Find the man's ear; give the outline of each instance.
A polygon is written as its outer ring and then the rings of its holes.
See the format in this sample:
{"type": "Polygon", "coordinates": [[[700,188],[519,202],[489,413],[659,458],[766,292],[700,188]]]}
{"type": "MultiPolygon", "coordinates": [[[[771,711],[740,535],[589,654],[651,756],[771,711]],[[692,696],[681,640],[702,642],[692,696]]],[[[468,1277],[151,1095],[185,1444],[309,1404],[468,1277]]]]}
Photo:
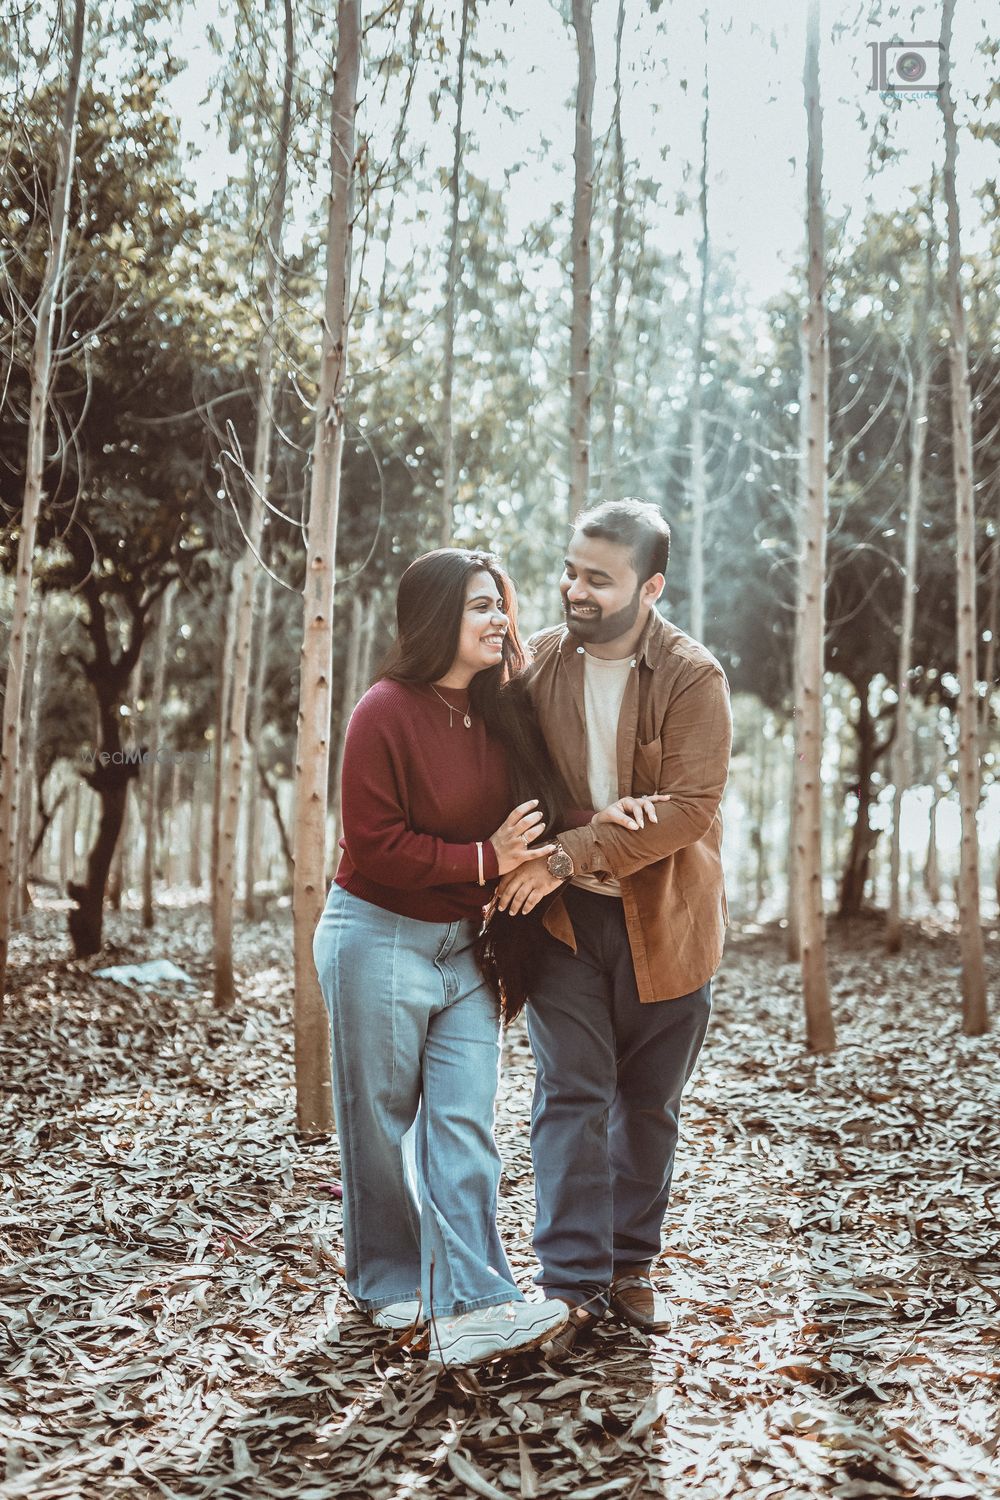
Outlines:
{"type": "Polygon", "coordinates": [[[652,605],[658,600],[665,586],[665,575],[658,572],[642,584],[641,595],[643,602],[652,605]]]}

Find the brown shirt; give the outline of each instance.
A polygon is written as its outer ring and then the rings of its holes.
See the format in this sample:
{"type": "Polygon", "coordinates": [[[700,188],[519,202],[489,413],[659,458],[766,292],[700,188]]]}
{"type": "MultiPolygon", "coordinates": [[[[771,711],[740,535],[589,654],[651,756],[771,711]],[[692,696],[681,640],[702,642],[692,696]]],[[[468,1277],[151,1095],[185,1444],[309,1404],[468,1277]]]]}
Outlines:
{"type": "MultiPolygon", "coordinates": [[[[634,831],[610,824],[572,828],[558,836],[578,871],[621,881],[621,895],[640,999],[649,1002],[681,997],[703,986],[719,966],[728,916],[721,859],[722,826],[719,810],[728,772],[732,733],[728,685],[721,667],[708,650],[653,611],[636,651],[619,718],[617,745],[619,795],[670,792],[671,801],[656,804],[658,822],[634,831]]],[[[529,673],[532,696],[548,746],[566,782],[573,803],[583,809],[589,805],[583,651],[565,627],[554,627],[533,638],[534,660],[529,673]]],[[[547,910],[543,923],[554,936],[576,949],[572,927],[563,899],[558,895],[547,910]]]]}

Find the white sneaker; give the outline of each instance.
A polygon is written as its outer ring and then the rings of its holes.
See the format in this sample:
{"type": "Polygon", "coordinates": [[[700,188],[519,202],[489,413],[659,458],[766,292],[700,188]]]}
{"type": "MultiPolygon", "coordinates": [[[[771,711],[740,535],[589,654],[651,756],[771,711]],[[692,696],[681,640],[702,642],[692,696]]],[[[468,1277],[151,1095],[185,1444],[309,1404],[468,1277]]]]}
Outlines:
{"type": "Polygon", "coordinates": [[[447,1318],[431,1320],[429,1364],[469,1366],[487,1362],[507,1354],[531,1349],[543,1343],[566,1324],[569,1316],[569,1307],[557,1298],[540,1302],[510,1301],[447,1318]]]}
{"type": "Polygon", "coordinates": [[[418,1299],[391,1304],[370,1313],[371,1320],[376,1327],[393,1330],[404,1330],[416,1324],[422,1326],[423,1321],[420,1317],[422,1303],[418,1299]]]}

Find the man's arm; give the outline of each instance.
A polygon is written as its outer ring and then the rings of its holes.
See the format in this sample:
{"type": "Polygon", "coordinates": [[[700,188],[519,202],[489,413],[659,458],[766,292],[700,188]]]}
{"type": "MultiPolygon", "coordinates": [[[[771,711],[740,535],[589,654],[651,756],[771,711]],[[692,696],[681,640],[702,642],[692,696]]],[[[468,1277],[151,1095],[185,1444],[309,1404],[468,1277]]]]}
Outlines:
{"type": "Polygon", "coordinates": [[[700,840],[711,827],[719,807],[727,779],[732,735],[732,724],[728,686],[720,668],[710,665],[696,668],[671,701],[661,733],[661,766],[659,791],[670,793],[670,801],[657,804],[657,822],[633,831],[612,823],[591,824],[558,834],[559,841],[573,859],[575,873],[618,878],[632,874],[700,840]]]}

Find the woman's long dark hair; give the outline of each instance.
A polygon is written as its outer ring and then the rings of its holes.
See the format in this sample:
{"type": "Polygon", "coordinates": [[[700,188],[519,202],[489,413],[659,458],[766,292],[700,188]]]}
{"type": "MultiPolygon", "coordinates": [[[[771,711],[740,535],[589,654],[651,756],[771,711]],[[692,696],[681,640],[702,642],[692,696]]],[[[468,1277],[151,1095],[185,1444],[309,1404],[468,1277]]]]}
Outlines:
{"type": "MultiPolygon", "coordinates": [[[[505,747],[514,805],[535,797],[544,816],[545,842],[559,829],[569,799],[563,780],[549,754],[522,673],[529,660],[518,634],[516,594],[509,576],[490,552],[443,547],[417,558],[403,573],[396,598],[397,638],[379,672],[377,678],[409,683],[432,683],[447,675],[457,653],[469,577],[486,571],[495,582],[508,622],[500,664],[477,673],[470,684],[470,707],[505,747]]],[[[494,908],[476,946],[481,969],[500,1001],[508,1025],[526,1004],[536,945],[541,936],[539,907],[531,916],[512,918],[494,908]]]]}

